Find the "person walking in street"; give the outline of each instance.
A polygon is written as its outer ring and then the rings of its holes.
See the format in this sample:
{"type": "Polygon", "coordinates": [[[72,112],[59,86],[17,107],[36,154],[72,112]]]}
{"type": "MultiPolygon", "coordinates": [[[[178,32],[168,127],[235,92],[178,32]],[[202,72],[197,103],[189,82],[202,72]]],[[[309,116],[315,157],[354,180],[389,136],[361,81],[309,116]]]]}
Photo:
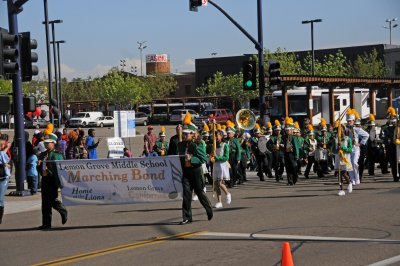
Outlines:
{"type": "Polygon", "coordinates": [[[37,164],[38,160],[37,156],[34,151],[32,144],[30,142],[26,142],[26,171],[28,187],[30,190],[31,195],[33,195],[37,193],[38,185],[38,177],[37,164]]]}
{"type": "Polygon", "coordinates": [[[2,219],[4,214],[4,197],[7,190],[10,177],[10,159],[4,150],[6,147],[6,142],[4,139],[0,139],[0,224],[2,223],[2,219]]]}
{"type": "Polygon", "coordinates": [[[206,162],[207,158],[205,150],[195,143],[193,137],[193,132],[197,130],[197,128],[191,121],[191,117],[190,113],[187,113],[184,120],[183,133],[183,141],[178,144],[178,154],[180,155],[180,159],[183,172],[182,182],[183,192],[182,213],[183,219],[180,224],[184,225],[192,222],[192,211],[191,207],[192,199],[192,192],[195,192],[200,202],[205,209],[207,214],[208,220],[211,220],[213,216],[213,211],[209,200],[203,189],[205,180],[203,178],[201,165],[206,162]]]}
{"type": "Polygon", "coordinates": [[[148,132],[145,136],[144,134],[144,152],[143,152],[146,157],[157,156],[157,153],[153,151],[154,146],[157,140],[157,138],[155,134],[153,132],[153,126],[149,125],[148,128],[148,132]]]}
{"type": "Polygon", "coordinates": [[[46,147],[46,151],[40,154],[38,163],[40,167],[41,171],[42,179],[42,189],[41,193],[42,197],[42,225],[37,229],[43,230],[51,228],[52,224],[52,207],[60,213],[62,221],[62,225],[66,223],[68,218],[68,214],[67,210],[63,204],[58,200],[58,190],[62,185],[60,179],[58,175],[56,163],[53,161],[60,160],[64,160],[64,156],[54,149],[57,141],[57,136],[51,132],[50,134],[46,135],[44,142],[46,147]]]}
{"type": "Polygon", "coordinates": [[[101,139],[99,137],[96,143],[94,139],[96,132],[94,129],[89,129],[88,134],[89,135],[86,141],[86,147],[88,151],[88,159],[98,159],[97,152],[97,148],[101,139]]]}
{"type": "Polygon", "coordinates": [[[229,152],[229,148],[230,148],[229,144],[222,141],[223,137],[223,132],[219,130],[216,133],[216,139],[217,145],[216,149],[215,154],[212,154],[210,159],[214,164],[213,169],[213,173],[212,175],[214,179],[215,189],[217,194],[217,198],[218,202],[213,206],[216,208],[223,208],[222,200],[222,196],[221,189],[225,193],[226,197],[226,203],[229,204],[231,203],[231,195],[225,185],[225,182],[229,182],[230,179],[229,162],[228,163],[230,153],[229,152]]]}

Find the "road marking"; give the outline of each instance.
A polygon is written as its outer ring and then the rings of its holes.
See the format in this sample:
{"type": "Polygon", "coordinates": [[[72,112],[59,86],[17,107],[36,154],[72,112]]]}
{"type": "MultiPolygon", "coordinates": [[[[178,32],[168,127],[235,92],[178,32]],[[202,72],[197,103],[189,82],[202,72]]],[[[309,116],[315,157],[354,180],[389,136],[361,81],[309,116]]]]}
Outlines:
{"type": "Polygon", "coordinates": [[[379,239],[357,238],[352,238],[330,237],[311,236],[291,235],[266,234],[235,233],[213,232],[202,232],[197,234],[197,236],[209,236],[222,237],[241,238],[256,239],[261,240],[259,239],[272,240],[280,240],[289,241],[287,240],[296,241],[320,241],[343,242],[366,242],[370,243],[372,242],[377,243],[381,243],[400,244],[400,240],[379,239]]]}
{"type": "Polygon", "coordinates": [[[387,259],[368,265],[370,266],[381,266],[392,265],[392,264],[400,261],[400,255],[387,259]]]}
{"type": "Polygon", "coordinates": [[[55,265],[60,265],[74,262],[83,260],[97,257],[107,255],[114,253],[128,250],[151,245],[167,242],[169,240],[179,239],[186,238],[200,234],[205,232],[184,232],[178,234],[162,237],[158,237],[154,239],[136,242],[131,243],[123,245],[97,250],[68,257],[62,258],[56,260],[48,261],[32,265],[32,266],[55,265]]]}

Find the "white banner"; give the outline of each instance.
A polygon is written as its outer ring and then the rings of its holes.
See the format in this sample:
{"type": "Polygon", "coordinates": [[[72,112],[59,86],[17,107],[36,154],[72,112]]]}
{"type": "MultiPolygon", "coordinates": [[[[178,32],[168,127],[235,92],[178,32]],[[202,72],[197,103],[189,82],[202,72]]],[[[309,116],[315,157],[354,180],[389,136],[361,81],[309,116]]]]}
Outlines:
{"type": "Polygon", "coordinates": [[[117,138],[107,138],[108,154],[107,158],[123,158],[124,156],[124,150],[125,146],[124,141],[120,138],[115,137],[117,138]]]}
{"type": "Polygon", "coordinates": [[[136,130],[135,111],[133,110],[129,110],[127,111],[114,111],[114,136],[117,137],[123,138],[130,137],[135,137],[136,135],[136,130]]]}
{"type": "Polygon", "coordinates": [[[182,199],[182,171],[179,156],[165,156],[163,157],[125,158],[119,159],[79,160],[68,160],[56,162],[59,175],[64,186],[61,191],[64,205],[92,204],[121,204],[151,202],[158,202],[173,201],[182,199]]]}

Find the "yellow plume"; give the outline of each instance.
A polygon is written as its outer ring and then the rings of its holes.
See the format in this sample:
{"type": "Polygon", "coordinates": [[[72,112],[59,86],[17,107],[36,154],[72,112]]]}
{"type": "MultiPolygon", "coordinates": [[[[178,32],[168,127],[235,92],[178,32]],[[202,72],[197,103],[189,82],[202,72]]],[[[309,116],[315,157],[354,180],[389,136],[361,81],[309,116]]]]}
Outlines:
{"type": "Polygon", "coordinates": [[[49,123],[46,128],[47,129],[51,132],[49,133],[52,133],[54,129],[54,125],[51,123],[49,123]]]}
{"type": "Polygon", "coordinates": [[[226,131],[226,125],[223,125],[221,126],[222,130],[226,131]]]}
{"type": "Polygon", "coordinates": [[[313,125],[311,124],[308,125],[308,130],[311,131],[315,130],[313,129],[313,125]]]}
{"type": "Polygon", "coordinates": [[[165,127],[161,127],[161,132],[164,133],[165,133],[165,127]]]}
{"type": "Polygon", "coordinates": [[[209,132],[210,130],[207,124],[205,123],[204,122],[203,130],[209,132]]]}
{"type": "Polygon", "coordinates": [[[230,128],[234,128],[235,126],[235,124],[229,120],[226,122],[226,126],[230,128]]]}
{"type": "Polygon", "coordinates": [[[280,121],[279,120],[275,120],[275,122],[274,122],[276,126],[281,126],[280,121]]]}
{"type": "Polygon", "coordinates": [[[349,108],[347,111],[347,115],[351,115],[354,114],[354,109],[349,108]]]}
{"type": "Polygon", "coordinates": [[[285,123],[286,125],[290,124],[290,118],[288,117],[285,118],[285,123]]]}
{"type": "Polygon", "coordinates": [[[268,122],[267,124],[267,128],[272,128],[272,126],[271,122],[268,122]]]}
{"type": "Polygon", "coordinates": [[[217,124],[217,130],[222,130],[221,125],[219,124],[217,124]]]}
{"type": "Polygon", "coordinates": [[[326,120],[323,118],[321,118],[321,125],[322,127],[326,127],[326,120]]]}
{"type": "Polygon", "coordinates": [[[46,128],[43,132],[44,135],[50,135],[48,134],[52,133],[52,131],[46,128]]]}
{"type": "Polygon", "coordinates": [[[334,127],[337,128],[340,126],[340,122],[338,121],[339,120],[335,121],[334,127]]]}
{"type": "Polygon", "coordinates": [[[257,123],[256,122],[255,129],[260,129],[260,125],[257,123]]]}
{"type": "Polygon", "coordinates": [[[374,114],[369,114],[369,120],[371,121],[375,121],[375,118],[374,114]]]}
{"type": "Polygon", "coordinates": [[[396,116],[396,111],[393,107],[389,107],[388,110],[389,115],[394,116],[396,116]]]}
{"type": "Polygon", "coordinates": [[[300,129],[298,122],[296,122],[298,121],[294,122],[294,126],[296,129],[300,129]]]}
{"type": "Polygon", "coordinates": [[[191,122],[192,118],[190,113],[188,112],[187,112],[183,120],[183,124],[186,125],[191,124],[191,122]]]}

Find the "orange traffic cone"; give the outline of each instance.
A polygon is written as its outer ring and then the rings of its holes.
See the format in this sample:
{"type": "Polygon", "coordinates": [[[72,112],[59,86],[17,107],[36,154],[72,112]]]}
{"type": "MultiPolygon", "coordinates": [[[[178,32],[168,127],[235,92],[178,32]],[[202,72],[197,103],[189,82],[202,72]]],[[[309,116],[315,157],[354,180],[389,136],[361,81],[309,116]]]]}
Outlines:
{"type": "Polygon", "coordinates": [[[282,252],[282,256],[281,265],[284,266],[294,266],[293,260],[292,257],[291,250],[289,242],[284,242],[283,245],[282,252]]]}

